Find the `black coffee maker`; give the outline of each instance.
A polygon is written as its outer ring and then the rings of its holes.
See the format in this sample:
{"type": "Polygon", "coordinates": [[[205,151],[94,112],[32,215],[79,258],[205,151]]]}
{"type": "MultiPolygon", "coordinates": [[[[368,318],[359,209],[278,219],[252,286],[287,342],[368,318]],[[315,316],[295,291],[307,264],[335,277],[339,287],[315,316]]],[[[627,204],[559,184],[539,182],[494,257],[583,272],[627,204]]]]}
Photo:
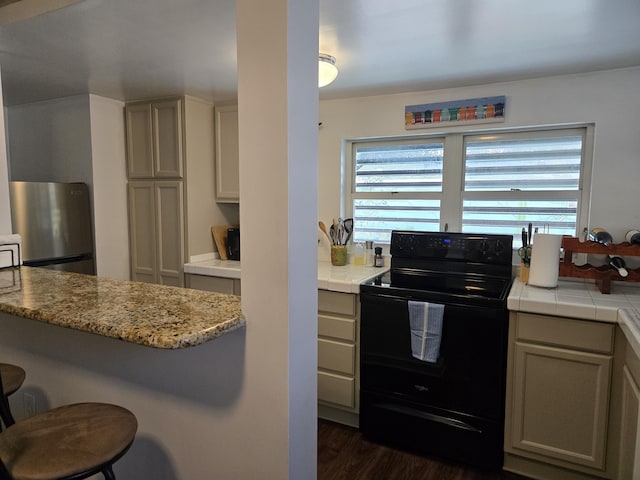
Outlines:
{"type": "Polygon", "coordinates": [[[240,228],[229,228],[227,231],[227,254],[229,260],[240,260],[240,228]]]}

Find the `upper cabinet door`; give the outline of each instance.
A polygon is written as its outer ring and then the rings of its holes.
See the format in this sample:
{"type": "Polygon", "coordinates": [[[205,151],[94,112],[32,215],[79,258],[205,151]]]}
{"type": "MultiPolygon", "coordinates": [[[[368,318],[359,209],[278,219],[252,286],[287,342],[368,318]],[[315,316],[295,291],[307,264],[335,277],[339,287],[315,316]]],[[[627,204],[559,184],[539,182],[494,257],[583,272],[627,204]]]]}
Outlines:
{"type": "Polygon", "coordinates": [[[217,107],[215,111],[216,147],[216,202],[239,203],[239,169],[238,110],[236,105],[217,107]]]}
{"type": "Polygon", "coordinates": [[[181,100],[172,100],[170,101],[156,102],[151,104],[153,117],[154,139],[154,155],[155,159],[154,172],[156,177],[182,178],[183,174],[182,115],[181,100]]]}
{"type": "Polygon", "coordinates": [[[183,178],[183,136],[182,103],[180,99],[163,101],[131,104],[125,106],[127,142],[127,159],[129,179],[172,178],[183,178]]]}
{"type": "Polygon", "coordinates": [[[129,178],[149,178],[153,177],[153,151],[151,104],[135,104],[125,106],[126,126],[127,156],[128,174],[129,178]]]}

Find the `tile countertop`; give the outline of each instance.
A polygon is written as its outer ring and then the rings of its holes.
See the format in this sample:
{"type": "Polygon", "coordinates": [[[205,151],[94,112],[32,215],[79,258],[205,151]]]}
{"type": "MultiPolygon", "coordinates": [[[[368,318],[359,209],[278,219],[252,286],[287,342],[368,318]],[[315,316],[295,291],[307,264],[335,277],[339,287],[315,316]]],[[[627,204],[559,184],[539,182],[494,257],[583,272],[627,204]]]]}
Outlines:
{"type": "Polygon", "coordinates": [[[618,323],[636,354],[640,357],[640,285],[632,286],[614,282],[611,288],[611,294],[601,294],[593,280],[574,280],[560,279],[557,288],[550,289],[523,284],[516,277],[508,298],[508,310],[568,317],[581,319],[614,323],[618,323]]]}
{"type": "Polygon", "coordinates": [[[164,349],[177,349],[199,345],[244,326],[245,320],[241,312],[240,297],[231,295],[137,282],[110,279],[92,276],[23,266],[19,269],[0,269],[0,312],[118,339],[137,344],[164,349]]]}
{"type": "MultiPolygon", "coordinates": [[[[329,262],[318,262],[318,288],[320,289],[346,293],[359,293],[360,284],[388,270],[388,267],[371,267],[357,266],[350,264],[343,266],[334,266],[329,262]]],[[[184,264],[184,273],[239,279],[241,266],[240,261],[234,261],[214,259],[184,264]]]]}

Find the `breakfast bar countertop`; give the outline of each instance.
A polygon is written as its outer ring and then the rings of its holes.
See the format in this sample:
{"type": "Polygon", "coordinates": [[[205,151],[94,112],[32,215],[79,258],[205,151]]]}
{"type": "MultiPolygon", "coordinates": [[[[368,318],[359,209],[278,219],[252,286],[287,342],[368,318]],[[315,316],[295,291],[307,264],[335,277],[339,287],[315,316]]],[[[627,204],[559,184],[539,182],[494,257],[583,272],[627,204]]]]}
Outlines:
{"type": "Polygon", "coordinates": [[[244,326],[245,320],[241,312],[240,297],[231,295],[146,283],[111,279],[23,266],[18,269],[0,269],[0,311],[16,316],[92,333],[146,346],[164,349],[177,349],[199,345],[244,326]]]}

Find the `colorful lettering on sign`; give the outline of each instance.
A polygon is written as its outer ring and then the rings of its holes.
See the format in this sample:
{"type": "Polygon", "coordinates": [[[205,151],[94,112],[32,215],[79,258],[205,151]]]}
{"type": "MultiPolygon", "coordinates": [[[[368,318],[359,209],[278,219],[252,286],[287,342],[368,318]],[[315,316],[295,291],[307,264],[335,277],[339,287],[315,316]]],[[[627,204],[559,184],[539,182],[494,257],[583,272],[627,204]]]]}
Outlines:
{"type": "Polygon", "coordinates": [[[406,112],[405,115],[405,125],[409,125],[414,124],[414,117],[412,113],[410,112],[406,112]]]}
{"type": "Polygon", "coordinates": [[[474,120],[476,117],[476,110],[475,106],[468,106],[467,109],[466,119],[469,120],[474,120]]]}
{"type": "Polygon", "coordinates": [[[495,108],[493,104],[488,104],[487,106],[486,104],[485,114],[486,118],[493,118],[495,113],[495,108]]]}

